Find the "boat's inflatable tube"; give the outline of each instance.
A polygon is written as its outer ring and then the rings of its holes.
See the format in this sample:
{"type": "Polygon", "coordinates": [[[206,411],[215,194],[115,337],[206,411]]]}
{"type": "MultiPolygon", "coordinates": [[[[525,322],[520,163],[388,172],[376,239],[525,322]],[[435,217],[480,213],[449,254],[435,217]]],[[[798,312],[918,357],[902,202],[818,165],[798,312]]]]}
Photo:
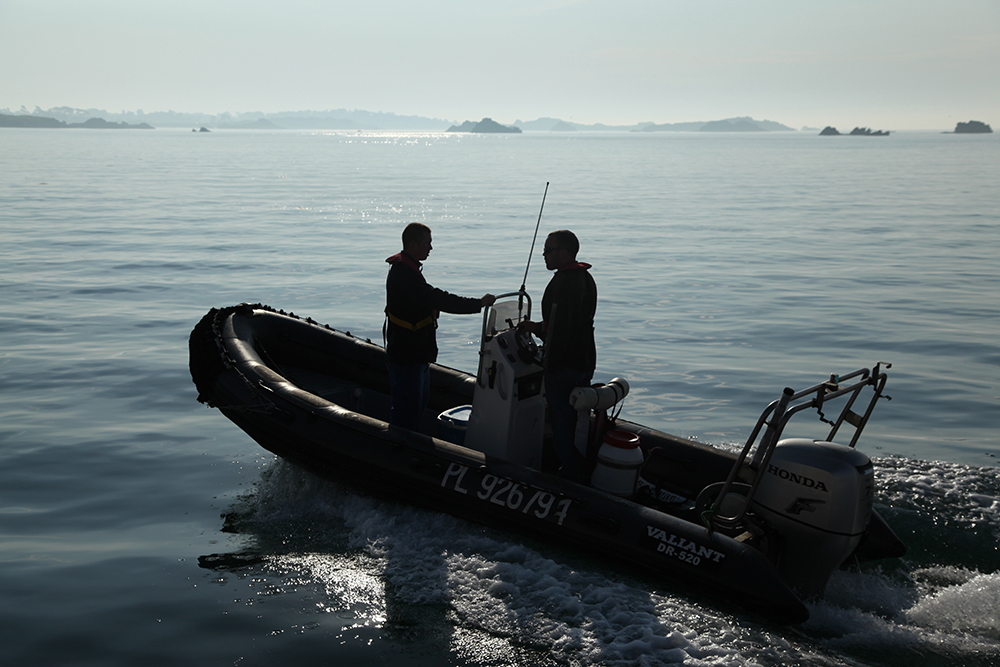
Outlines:
{"type": "MultiPolygon", "coordinates": [[[[216,408],[268,450],[320,476],[341,481],[467,519],[552,540],[566,548],[587,550],[673,580],[702,586],[758,609],[777,621],[797,623],[808,619],[808,608],[770,560],[776,540],[756,524],[740,525],[738,536],[702,525],[696,499],[704,487],[724,481],[737,461],[737,455],[622,420],[615,420],[615,429],[635,436],[646,455],[641,471],[644,504],[420,432],[397,428],[388,423],[390,400],[384,347],[263,306],[240,305],[206,313],[189,339],[190,370],[201,400],[216,408]]],[[[432,363],[430,413],[472,403],[476,376],[432,363]]],[[[577,410],[608,409],[628,394],[628,383],[617,377],[605,386],[576,389],[573,402],[577,410]]],[[[873,513],[870,527],[857,549],[859,558],[877,558],[901,554],[890,528],[873,513]]]]}

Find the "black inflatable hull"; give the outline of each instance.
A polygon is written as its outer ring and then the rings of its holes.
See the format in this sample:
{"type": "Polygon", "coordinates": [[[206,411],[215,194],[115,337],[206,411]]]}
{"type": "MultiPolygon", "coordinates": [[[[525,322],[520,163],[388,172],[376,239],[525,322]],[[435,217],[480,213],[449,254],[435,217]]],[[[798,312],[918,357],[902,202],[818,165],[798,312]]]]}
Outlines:
{"type": "MultiPolygon", "coordinates": [[[[242,306],[210,311],[190,335],[190,368],[202,402],[217,408],[265,449],[319,476],[363,486],[367,489],[474,521],[522,532],[608,556],[617,564],[632,565],[685,584],[694,584],[783,622],[804,622],[808,610],[760,550],[698,523],[542,472],[511,464],[439,438],[388,425],[388,389],[383,348],[312,322],[261,307],[242,306]]],[[[615,427],[639,433],[644,449],[659,448],[658,454],[671,460],[692,490],[725,478],[733,465],[734,455],[620,420],[615,427]]],[[[436,364],[432,368],[432,412],[471,403],[475,377],[436,364]]]]}

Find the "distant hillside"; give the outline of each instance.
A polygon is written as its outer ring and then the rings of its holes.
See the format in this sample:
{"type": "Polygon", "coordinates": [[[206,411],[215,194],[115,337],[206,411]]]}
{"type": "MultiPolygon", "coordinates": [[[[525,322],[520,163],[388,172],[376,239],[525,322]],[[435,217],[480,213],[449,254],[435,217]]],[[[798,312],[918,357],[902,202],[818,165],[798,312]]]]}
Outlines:
{"type": "Polygon", "coordinates": [[[289,111],[274,113],[250,112],[209,114],[169,111],[145,112],[141,110],[117,113],[99,109],[77,109],[70,107],[56,107],[45,110],[36,107],[32,112],[22,106],[20,110],[0,109],[0,114],[36,117],[45,117],[69,124],[83,122],[90,118],[97,117],[113,122],[132,124],[146,124],[157,127],[208,128],[220,128],[225,125],[245,127],[252,126],[261,118],[271,122],[278,128],[297,129],[376,129],[441,131],[455,121],[415,116],[407,116],[391,113],[341,109],[324,111],[289,111]]]}
{"type": "Polygon", "coordinates": [[[47,128],[73,128],[96,129],[155,129],[146,123],[134,125],[122,122],[118,123],[108,121],[102,118],[96,117],[89,118],[85,121],[68,123],[54,118],[30,115],[11,115],[0,113],[0,127],[47,128]]]}
{"type": "Polygon", "coordinates": [[[276,114],[267,116],[267,120],[278,126],[289,129],[312,129],[335,130],[347,130],[366,129],[365,125],[355,120],[328,115],[299,115],[276,114]]]}
{"type": "Polygon", "coordinates": [[[775,131],[795,131],[795,129],[770,120],[754,120],[748,116],[714,121],[696,121],[661,124],[650,122],[644,122],[631,125],[608,125],[599,123],[589,125],[573,123],[554,118],[540,118],[534,121],[515,121],[516,125],[527,131],[621,131],[644,132],[744,132],[775,131]]]}
{"type": "Polygon", "coordinates": [[[756,120],[749,117],[737,117],[728,119],[694,123],[681,123],[662,125],[652,125],[644,127],[642,131],[650,132],[657,131],[689,131],[712,132],[757,132],[780,131],[795,131],[794,129],[777,122],[766,120],[756,120]]]}
{"type": "MultiPolygon", "coordinates": [[[[85,122],[94,117],[112,123],[141,126],[226,129],[309,130],[389,130],[442,131],[451,126],[460,126],[457,121],[354,109],[287,111],[273,113],[247,112],[210,114],[169,111],[146,112],[138,111],[114,113],[99,109],[77,109],[70,107],[56,107],[45,110],[36,107],[32,112],[23,107],[19,110],[0,109],[0,114],[35,119],[21,122],[42,124],[20,126],[43,127],[57,127],[60,122],[70,125],[85,122]]],[[[529,121],[515,120],[511,126],[524,131],[560,132],[613,131],[653,132],[711,132],[795,131],[790,127],[776,122],[742,117],[711,121],[699,121],[659,124],[649,121],[626,125],[611,125],[602,123],[584,124],[551,117],[543,117],[529,121]]]]}
{"type": "MultiPolygon", "coordinates": [[[[268,130],[279,130],[284,128],[265,118],[259,118],[253,121],[231,122],[218,124],[218,129],[245,129],[268,130]]],[[[320,129],[318,128],[309,128],[312,129],[320,129]]]]}
{"type": "Polygon", "coordinates": [[[530,121],[515,120],[514,124],[525,131],[561,132],[584,131],[637,131],[654,124],[649,122],[627,125],[609,125],[601,123],[591,124],[582,124],[549,117],[544,117],[530,121]]]}
{"type": "Polygon", "coordinates": [[[21,115],[10,115],[0,113],[0,127],[22,127],[45,128],[62,128],[68,125],[64,122],[52,118],[21,115]]]}
{"type": "Polygon", "coordinates": [[[634,131],[652,132],[675,131],[699,131],[707,123],[704,121],[699,121],[695,122],[685,122],[662,124],[658,124],[652,123],[646,124],[634,131]]]}

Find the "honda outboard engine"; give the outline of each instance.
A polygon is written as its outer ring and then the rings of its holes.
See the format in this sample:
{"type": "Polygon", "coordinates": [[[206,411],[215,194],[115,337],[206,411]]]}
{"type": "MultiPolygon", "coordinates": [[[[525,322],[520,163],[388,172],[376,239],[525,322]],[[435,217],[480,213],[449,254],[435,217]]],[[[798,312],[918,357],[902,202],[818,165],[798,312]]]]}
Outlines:
{"type": "Polygon", "coordinates": [[[776,565],[783,578],[803,597],[822,594],[830,576],[854,551],[866,530],[873,508],[874,475],[873,466],[868,456],[855,449],[829,442],[801,439],[784,439],[777,444],[754,496],[751,509],[782,537],[782,547],[776,565]]]}

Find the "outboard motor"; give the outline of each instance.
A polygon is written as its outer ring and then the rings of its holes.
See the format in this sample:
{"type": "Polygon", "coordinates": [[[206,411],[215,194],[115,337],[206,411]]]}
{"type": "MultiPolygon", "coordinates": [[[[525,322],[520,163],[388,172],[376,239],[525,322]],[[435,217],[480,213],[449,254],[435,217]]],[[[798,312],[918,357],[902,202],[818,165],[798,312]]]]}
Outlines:
{"type": "Polygon", "coordinates": [[[751,510],[782,537],[782,546],[776,566],[783,577],[803,598],[822,594],[830,576],[854,551],[861,540],[872,514],[874,491],[874,469],[869,457],[856,449],[828,442],[805,439],[784,439],[777,444],[751,503],[751,510]]]}

